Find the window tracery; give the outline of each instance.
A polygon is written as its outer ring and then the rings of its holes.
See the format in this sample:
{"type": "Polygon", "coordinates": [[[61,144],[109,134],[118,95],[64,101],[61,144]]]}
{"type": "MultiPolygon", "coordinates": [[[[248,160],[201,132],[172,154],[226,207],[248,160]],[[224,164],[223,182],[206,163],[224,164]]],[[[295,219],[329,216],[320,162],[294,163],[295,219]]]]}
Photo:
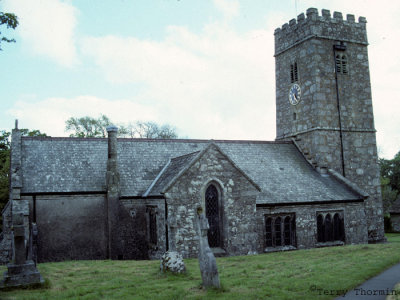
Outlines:
{"type": "Polygon", "coordinates": [[[328,213],[318,212],[317,215],[317,242],[322,243],[328,242],[343,241],[343,243],[345,239],[344,224],[343,212],[326,212],[328,213]]]}
{"type": "Polygon", "coordinates": [[[292,213],[288,214],[266,215],[265,218],[265,244],[267,248],[276,247],[291,246],[295,246],[296,242],[296,238],[295,234],[296,230],[295,225],[295,214],[292,213]]]}

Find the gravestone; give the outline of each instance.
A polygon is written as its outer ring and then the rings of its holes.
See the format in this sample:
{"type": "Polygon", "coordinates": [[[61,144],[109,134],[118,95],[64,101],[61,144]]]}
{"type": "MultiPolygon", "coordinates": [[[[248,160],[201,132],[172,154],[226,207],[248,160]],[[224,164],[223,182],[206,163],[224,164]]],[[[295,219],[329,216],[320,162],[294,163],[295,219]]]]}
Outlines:
{"type": "Polygon", "coordinates": [[[184,273],[186,270],[183,259],[182,255],[175,251],[168,251],[162,255],[160,263],[160,271],[163,272],[169,271],[173,273],[184,273]]]}
{"type": "Polygon", "coordinates": [[[176,251],[176,240],[175,242],[177,224],[176,220],[172,215],[168,221],[170,235],[169,244],[169,251],[165,252],[162,256],[160,260],[160,268],[161,272],[169,271],[175,273],[184,273],[186,270],[182,255],[176,251]]]}
{"type": "Polygon", "coordinates": [[[177,222],[176,218],[173,216],[168,216],[169,235],[169,246],[168,244],[169,251],[176,251],[176,238],[177,222]]]}
{"type": "Polygon", "coordinates": [[[197,208],[197,215],[196,220],[199,236],[199,251],[198,256],[203,285],[205,287],[211,287],[220,288],[220,284],[217,266],[215,257],[209,246],[207,233],[209,229],[209,224],[207,219],[205,216],[201,207],[197,208]]]}
{"type": "Polygon", "coordinates": [[[24,286],[35,284],[41,284],[45,282],[36,267],[34,261],[30,260],[26,260],[27,254],[27,249],[25,245],[25,236],[24,217],[23,213],[13,214],[13,218],[12,225],[13,223],[14,246],[14,262],[7,264],[8,271],[4,272],[4,280],[0,284],[0,288],[24,286]]]}
{"type": "Polygon", "coordinates": [[[29,244],[28,259],[34,261],[36,267],[37,263],[37,245],[38,233],[37,224],[35,223],[31,223],[31,232],[29,242],[29,244]]]}

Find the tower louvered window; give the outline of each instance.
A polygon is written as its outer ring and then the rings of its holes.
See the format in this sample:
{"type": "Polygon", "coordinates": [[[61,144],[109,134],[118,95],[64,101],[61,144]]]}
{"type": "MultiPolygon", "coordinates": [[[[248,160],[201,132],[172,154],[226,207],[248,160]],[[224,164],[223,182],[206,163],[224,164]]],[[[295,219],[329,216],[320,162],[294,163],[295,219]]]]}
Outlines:
{"type": "Polygon", "coordinates": [[[298,71],[297,62],[293,62],[295,63],[291,64],[290,69],[290,75],[291,83],[293,83],[298,81],[298,71]]]}
{"type": "Polygon", "coordinates": [[[295,219],[295,214],[289,213],[291,214],[267,215],[265,217],[265,244],[267,248],[289,246],[295,246],[296,242],[296,238],[295,219]]]}
{"type": "Polygon", "coordinates": [[[337,53],[335,59],[336,70],[338,74],[348,74],[348,60],[346,55],[341,53],[337,53]]]}

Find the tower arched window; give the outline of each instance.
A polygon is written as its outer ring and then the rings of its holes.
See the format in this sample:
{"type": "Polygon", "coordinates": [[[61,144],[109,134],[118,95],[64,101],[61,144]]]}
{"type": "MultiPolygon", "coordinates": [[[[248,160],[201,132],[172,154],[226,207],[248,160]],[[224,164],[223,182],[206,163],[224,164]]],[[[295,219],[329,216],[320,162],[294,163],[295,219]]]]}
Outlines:
{"type": "Polygon", "coordinates": [[[297,62],[294,62],[294,63],[290,65],[290,79],[291,83],[297,82],[298,80],[298,71],[297,62]]]}

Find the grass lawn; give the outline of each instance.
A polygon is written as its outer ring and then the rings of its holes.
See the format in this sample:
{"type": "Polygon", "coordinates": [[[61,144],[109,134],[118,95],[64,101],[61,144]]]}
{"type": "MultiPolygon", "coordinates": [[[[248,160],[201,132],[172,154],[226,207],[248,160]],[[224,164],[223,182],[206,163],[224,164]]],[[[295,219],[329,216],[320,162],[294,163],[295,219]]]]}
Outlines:
{"type": "MultiPolygon", "coordinates": [[[[270,297],[274,299],[333,299],[344,290],[349,290],[400,261],[400,234],[387,234],[388,243],[382,244],[333,247],[256,255],[218,258],[217,262],[222,286],[221,290],[206,290],[201,287],[201,278],[197,259],[186,259],[185,263],[188,271],[185,275],[159,274],[159,261],[72,261],[57,263],[39,263],[38,268],[47,282],[47,288],[0,291],[0,299],[215,299],[264,299],[270,297]]],[[[5,271],[4,265],[0,270],[5,271]]]]}

